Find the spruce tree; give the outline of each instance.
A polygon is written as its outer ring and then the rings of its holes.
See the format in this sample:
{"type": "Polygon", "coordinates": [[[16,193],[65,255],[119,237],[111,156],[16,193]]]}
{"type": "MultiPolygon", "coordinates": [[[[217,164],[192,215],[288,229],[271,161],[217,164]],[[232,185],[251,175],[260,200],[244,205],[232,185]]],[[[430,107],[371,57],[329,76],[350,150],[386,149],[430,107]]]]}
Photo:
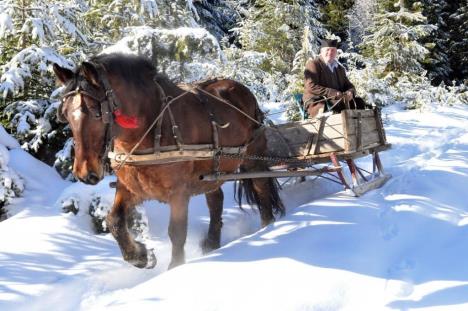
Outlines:
{"type": "Polygon", "coordinates": [[[348,39],[351,43],[355,47],[362,43],[364,36],[369,34],[369,29],[373,22],[373,18],[377,10],[377,6],[374,0],[355,0],[353,7],[348,11],[349,29],[348,28],[349,35],[348,39]]]}
{"type": "Polygon", "coordinates": [[[386,0],[379,4],[379,13],[375,14],[372,25],[369,30],[370,34],[364,37],[364,41],[360,46],[364,56],[368,57],[376,61],[383,66],[383,70],[380,74],[381,77],[387,77],[392,78],[394,83],[396,78],[405,74],[411,74],[420,75],[424,73],[424,69],[422,65],[430,51],[419,41],[423,38],[429,35],[434,28],[433,26],[426,24],[426,19],[419,10],[412,8],[408,8],[404,0],[399,0],[394,3],[399,8],[397,12],[389,11],[389,4],[386,0]]]}
{"type": "Polygon", "coordinates": [[[424,65],[424,68],[428,71],[428,75],[434,85],[438,85],[442,82],[449,85],[453,71],[450,65],[449,53],[450,49],[450,39],[449,34],[450,30],[448,4],[446,0],[422,0],[423,13],[427,18],[429,23],[437,27],[430,37],[425,38],[422,42],[425,42],[430,48],[430,54],[427,61],[424,65]]]}
{"type": "Polygon", "coordinates": [[[2,98],[1,116],[6,128],[16,136],[26,149],[48,163],[53,165],[55,158],[55,152],[62,148],[65,137],[63,126],[56,123],[54,110],[58,104],[57,98],[50,100],[50,95],[55,86],[55,79],[50,71],[52,63],[58,63],[62,66],[72,69],[75,61],[81,57],[93,44],[88,37],[89,32],[80,17],[86,8],[86,4],[79,0],[71,1],[17,0],[5,0],[0,3],[0,94],[2,98]]]}
{"type": "Polygon", "coordinates": [[[172,28],[186,26],[197,26],[198,14],[191,0],[147,0],[143,1],[125,0],[90,0],[89,3],[90,8],[84,15],[85,22],[94,30],[93,37],[100,42],[106,45],[114,43],[126,35],[128,28],[138,26],[148,26],[154,28],[158,27],[165,28],[172,28]]]}
{"type": "Polygon", "coordinates": [[[327,29],[332,33],[337,36],[341,38],[342,42],[344,42],[348,39],[349,25],[349,18],[348,11],[352,8],[355,3],[355,0],[332,0],[330,1],[325,1],[325,3],[322,7],[320,11],[322,12],[322,17],[321,19],[327,29]]]}
{"type": "Polygon", "coordinates": [[[316,41],[323,32],[318,19],[319,13],[314,1],[308,0],[257,0],[253,6],[248,9],[248,13],[246,17],[240,24],[238,29],[240,41],[243,50],[248,50],[267,53],[270,56],[268,62],[264,64],[264,69],[268,71],[277,70],[284,73],[288,72],[291,68],[296,52],[301,49],[301,44],[304,28],[307,25],[316,41]]]}
{"type": "Polygon", "coordinates": [[[468,0],[458,2],[458,9],[456,6],[457,1],[453,1],[454,3],[452,8],[456,8],[456,11],[449,16],[450,30],[450,61],[451,67],[454,73],[453,78],[460,82],[468,80],[468,0]]]}
{"type": "Polygon", "coordinates": [[[68,56],[72,58],[80,54],[82,48],[89,45],[85,26],[79,18],[82,12],[82,3],[66,1],[22,0],[5,0],[0,3],[1,20],[0,31],[0,63],[1,67],[0,76],[0,95],[10,100],[34,97],[46,98],[50,93],[52,80],[47,66],[52,62],[62,62],[66,67],[71,67],[72,63],[62,56],[68,56]]]}

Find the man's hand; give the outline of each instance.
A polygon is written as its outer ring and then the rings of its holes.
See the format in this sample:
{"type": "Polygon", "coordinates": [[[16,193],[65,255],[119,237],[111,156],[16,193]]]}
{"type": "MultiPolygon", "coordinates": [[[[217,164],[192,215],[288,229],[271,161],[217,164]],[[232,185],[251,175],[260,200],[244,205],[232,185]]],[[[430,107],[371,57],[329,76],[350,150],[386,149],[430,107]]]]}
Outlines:
{"type": "Polygon", "coordinates": [[[334,98],[337,99],[341,99],[343,97],[343,93],[339,91],[336,91],[334,94],[334,98]]]}
{"type": "Polygon", "coordinates": [[[349,102],[350,101],[354,98],[354,90],[350,89],[346,91],[343,95],[344,99],[349,102]]]}

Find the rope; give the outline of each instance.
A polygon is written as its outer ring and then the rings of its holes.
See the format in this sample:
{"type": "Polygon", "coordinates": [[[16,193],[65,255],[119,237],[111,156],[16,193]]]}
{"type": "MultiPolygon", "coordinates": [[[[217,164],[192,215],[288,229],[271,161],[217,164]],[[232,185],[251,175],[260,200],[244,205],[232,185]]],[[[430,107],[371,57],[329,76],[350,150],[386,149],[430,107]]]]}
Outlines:
{"type": "MultiPolygon", "coordinates": [[[[310,105],[311,105],[321,102],[332,99],[335,99],[335,96],[331,96],[331,97],[326,98],[315,101],[309,104],[310,105]]],[[[303,103],[304,108],[308,103],[309,101],[313,99],[313,97],[310,98],[306,101],[303,103]]]]}
{"type": "Polygon", "coordinates": [[[259,125],[262,125],[262,123],[257,120],[254,119],[247,114],[243,111],[232,104],[226,101],[225,100],[214,95],[196,86],[196,87],[193,88],[196,89],[216,99],[217,100],[222,102],[234,109],[238,111],[238,112],[242,114],[255,123],[259,125]]]}

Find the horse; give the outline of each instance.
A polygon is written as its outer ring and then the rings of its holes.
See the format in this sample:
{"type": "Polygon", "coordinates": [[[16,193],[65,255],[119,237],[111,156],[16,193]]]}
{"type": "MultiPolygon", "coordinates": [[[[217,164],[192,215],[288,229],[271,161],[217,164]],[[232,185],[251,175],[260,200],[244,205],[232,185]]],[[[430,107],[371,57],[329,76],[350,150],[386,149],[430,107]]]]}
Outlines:
{"type": "MultiPolygon", "coordinates": [[[[222,180],[202,180],[200,176],[217,173],[269,171],[267,163],[254,157],[266,155],[266,138],[262,130],[264,117],[253,94],[242,84],[230,79],[213,79],[194,85],[183,86],[175,84],[166,76],[158,72],[149,60],[141,56],[114,53],[97,55],[81,63],[74,71],[52,64],[58,82],[64,89],[61,102],[57,110],[57,119],[68,123],[74,139],[74,150],[73,175],[84,183],[94,185],[103,179],[110,149],[128,155],[148,152],[162,156],[165,150],[172,149],[182,153],[187,146],[211,146],[217,150],[231,147],[240,150],[238,154],[200,158],[185,158],[181,160],[133,165],[122,160],[118,165],[112,164],[116,177],[114,202],[106,220],[106,224],[119,246],[124,260],[139,268],[153,268],[157,261],[153,251],[134,239],[128,228],[133,209],[145,200],[156,200],[167,203],[170,208],[170,218],[168,232],[172,246],[172,254],[169,269],[185,263],[184,246],[187,236],[188,204],[191,196],[204,193],[210,216],[208,231],[201,245],[204,254],[220,247],[224,193],[221,188],[222,180]]],[[[277,215],[284,215],[285,209],[279,194],[279,185],[273,177],[240,180],[234,195],[240,206],[243,198],[258,209],[262,227],[272,223],[277,215]]]]}

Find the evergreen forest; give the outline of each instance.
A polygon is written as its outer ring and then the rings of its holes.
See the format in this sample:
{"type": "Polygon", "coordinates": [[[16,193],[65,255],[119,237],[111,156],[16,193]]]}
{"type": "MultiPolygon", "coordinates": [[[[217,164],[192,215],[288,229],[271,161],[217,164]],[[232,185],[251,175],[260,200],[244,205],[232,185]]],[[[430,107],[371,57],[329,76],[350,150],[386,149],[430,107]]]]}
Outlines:
{"type": "Polygon", "coordinates": [[[216,0],[1,0],[0,5],[0,99],[1,121],[4,128],[20,142],[23,148],[41,160],[55,167],[64,178],[71,178],[70,170],[73,154],[73,143],[68,125],[59,123],[56,118],[56,110],[60,102],[61,89],[57,87],[52,68],[54,63],[73,70],[78,64],[94,55],[113,51],[143,55],[150,58],[160,72],[177,82],[191,82],[212,77],[229,77],[244,83],[253,91],[260,103],[276,102],[284,105],[289,119],[297,119],[299,115],[294,95],[302,93],[304,65],[307,59],[317,56],[321,40],[326,38],[340,41],[339,60],[345,67],[360,96],[372,105],[383,106],[398,103],[409,109],[422,109],[429,104],[449,105],[468,101],[468,0],[462,0],[216,0]]]}

